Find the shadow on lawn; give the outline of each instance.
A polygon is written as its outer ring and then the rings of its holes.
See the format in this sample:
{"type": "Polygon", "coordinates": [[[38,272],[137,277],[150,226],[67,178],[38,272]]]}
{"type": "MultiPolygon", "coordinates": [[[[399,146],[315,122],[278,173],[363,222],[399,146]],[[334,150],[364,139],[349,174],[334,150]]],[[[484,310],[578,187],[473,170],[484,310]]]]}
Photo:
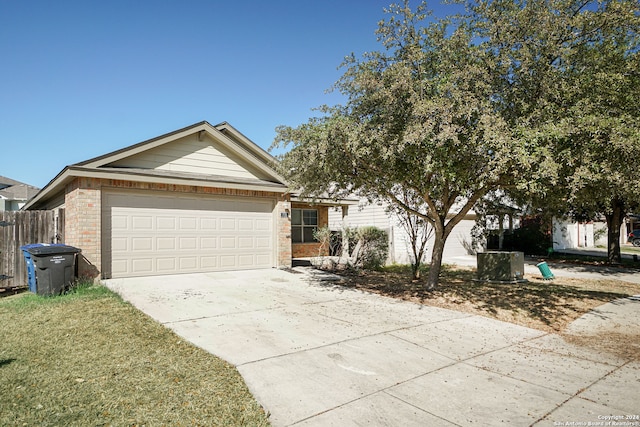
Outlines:
{"type": "Polygon", "coordinates": [[[392,297],[419,302],[425,304],[486,314],[492,317],[504,317],[505,311],[510,317],[527,318],[552,330],[561,330],[565,326],[567,319],[571,320],[588,311],[594,306],[627,296],[625,293],[586,289],[563,283],[542,282],[536,280],[520,284],[495,284],[474,282],[475,270],[454,270],[444,267],[439,285],[434,290],[427,290],[424,285],[424,280],[411,281],[409,272],[399,267],[392,267],[383,272],[362,271],[358,273],[344,275],[342,285],[373,292],[392,297]]]}
{"type": "Polygon", "coordinates": [[[0,359],[0,368],[4,366],[8,365],[16,361],[16,359],[15,358],[12,358],[8,359],[0,359]]]}

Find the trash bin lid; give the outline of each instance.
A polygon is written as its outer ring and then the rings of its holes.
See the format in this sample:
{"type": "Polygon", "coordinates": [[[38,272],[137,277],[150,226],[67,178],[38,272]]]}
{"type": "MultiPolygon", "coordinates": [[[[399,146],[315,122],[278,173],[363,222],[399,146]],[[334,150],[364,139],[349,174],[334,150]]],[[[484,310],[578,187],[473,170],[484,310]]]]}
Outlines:
{"type": "Polygon", "coordinates": [[[27,251],[30,249],[38,247],[44,246],[47,244],[38,243],[34,243],[36,244],[29,244],[21,246],[20,249],[23,251],[27,251]]]}
{"type": "Polygon", "coordinates": [[[46,255],[63,254],[80,253],[81,249],[66,245],[62,244],[54,244],[50,245],[42,245],[26,249],[32,255],[46,255]]]}

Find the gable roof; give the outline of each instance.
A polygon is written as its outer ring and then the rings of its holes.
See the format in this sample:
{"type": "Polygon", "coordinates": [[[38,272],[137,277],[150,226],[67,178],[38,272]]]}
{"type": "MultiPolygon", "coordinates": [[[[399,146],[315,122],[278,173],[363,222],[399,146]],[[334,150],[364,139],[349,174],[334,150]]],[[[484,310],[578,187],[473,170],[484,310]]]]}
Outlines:
{"type": "Polygon", "coordinates": [[[11,200],[16,200],[25,201],[34,196],[39,190],[38,188],[0,175],[0,198],[11,200]]]}
{"type": "MultiPolygon", "coordinates": [[[[271,167],[277,160],[226,122],[214,126],[203,121],[178,130],[93,158],[66,167],[52,180],[29,202],[25,205],[24,209],[35,208],[45,205],[47,201],[60,196],[64,191],[65,185],[76,177],[86,177],[177,184],[269,191],[283,193],[287,191],[285,180],[271,167]],[[203,148],[209,148],[227,160],[228,166],[237,170],[246,170],[246,173],[227,174],[224,170],[218,171],[207,167],[193,170],[186,169],[158,160],[151,166],[147,166],[148,160],[161,158],[156,153],[163,154],[173,146],[187,146],[187,141],[203,148]]],[[[194,152],[194,157],[202,154],[194,152]]]]}

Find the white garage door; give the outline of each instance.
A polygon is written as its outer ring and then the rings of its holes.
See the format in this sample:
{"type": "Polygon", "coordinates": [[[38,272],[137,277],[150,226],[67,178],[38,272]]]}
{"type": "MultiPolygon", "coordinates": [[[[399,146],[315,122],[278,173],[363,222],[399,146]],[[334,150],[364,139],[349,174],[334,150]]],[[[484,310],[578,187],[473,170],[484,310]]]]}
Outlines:
{"type": "Polygon", "coordinates": [[[242,269],[267,268],[274,266],[273,201],[266,200],[196,197],[178,196],[165,193],[114,193],[104,192],[102,216],[104,250],[103,269],[106,276],[111,278],[242,269]]]}

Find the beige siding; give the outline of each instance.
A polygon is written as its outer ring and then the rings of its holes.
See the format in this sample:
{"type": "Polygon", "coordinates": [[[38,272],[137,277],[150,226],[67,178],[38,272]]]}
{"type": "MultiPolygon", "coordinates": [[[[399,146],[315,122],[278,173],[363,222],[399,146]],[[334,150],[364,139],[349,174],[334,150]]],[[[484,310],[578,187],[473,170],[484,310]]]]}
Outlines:
{"type": "Polygon", "coordinates": [[[252,178],[267,179],[264,173],[256,170],[243,161],[236,155],[228,150],[224,146],[207,135],[200,140],[198,132],[159,147],[115,162],[107,166],[162,170],[210,175],[221,175],[238,178],[252,178]]]}

